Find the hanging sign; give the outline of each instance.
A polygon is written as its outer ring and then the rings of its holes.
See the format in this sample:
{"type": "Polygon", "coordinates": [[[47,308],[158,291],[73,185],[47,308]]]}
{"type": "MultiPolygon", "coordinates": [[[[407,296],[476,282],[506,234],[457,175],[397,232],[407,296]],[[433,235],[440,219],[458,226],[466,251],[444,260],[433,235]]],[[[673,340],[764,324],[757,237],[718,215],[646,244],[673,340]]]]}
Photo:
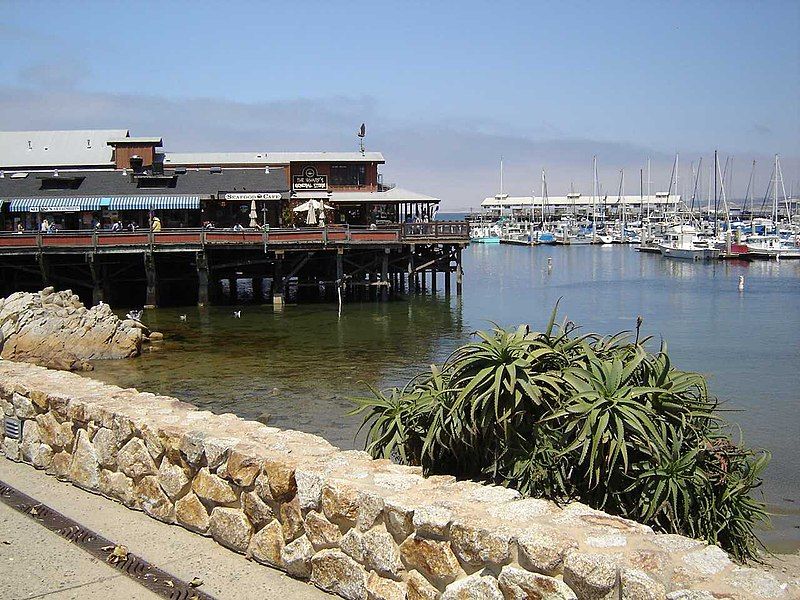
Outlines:
{"type": "Polygon", "coordinates": [[[307,166],[302,169],[302,175],[294,175],[292,181],[292,188],[295,190],[328,190],[328,179],[326,175],[320,175],[314,166],[307,166]]]}
{"type": "Polygon", "coordinates": [[[248,201],[281,200],[281,194],[279,193],[224,193],[224,200],[239,201],[248,201]]]}

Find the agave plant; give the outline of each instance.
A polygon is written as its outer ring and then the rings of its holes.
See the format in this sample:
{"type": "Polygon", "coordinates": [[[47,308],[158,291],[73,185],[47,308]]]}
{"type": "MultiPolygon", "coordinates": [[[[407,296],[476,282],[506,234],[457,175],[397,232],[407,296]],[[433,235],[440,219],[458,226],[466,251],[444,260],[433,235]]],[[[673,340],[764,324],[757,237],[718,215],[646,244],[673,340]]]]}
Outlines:
{"type": "Polygon", "coordinates": [[[655,529],[699,537],[718,544],[743,561],[756,556],[759,545],[753,528],[768,519],[762,502],[753,498],[770,455],[733,443],[703,376],[673,367],[664,343],[655,354],[647,351],[648,339],[622,332],[608,337],[593,333],[579,334],[577,325],[567,320],[556,324],[557,304],[544,331],[537,332],[524,325],[509,331],[496,326],[488,332],[475,332],[476,339],[453,352],[442,364],[414,377],[405,387],[382,391],[371,388],[372,396],[358,399],[352,414],[362,415],[368,431],[366,449],[375,456],[389,457],[406,464],[421,465],[425,473],[447,473],[513,487],[524,494],[562,502],[577,499],[592,506],[652,525],[655,529]]]}

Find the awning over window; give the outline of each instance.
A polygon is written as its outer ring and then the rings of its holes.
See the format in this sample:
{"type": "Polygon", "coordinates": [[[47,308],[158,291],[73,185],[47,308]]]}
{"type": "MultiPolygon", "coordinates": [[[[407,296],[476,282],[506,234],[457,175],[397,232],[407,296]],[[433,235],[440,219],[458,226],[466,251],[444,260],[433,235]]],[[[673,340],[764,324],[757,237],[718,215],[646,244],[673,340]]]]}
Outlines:
{"type": "Polygon", "coordinates": [[[10,204],[10,212],[56,212],[100,211],[104,198],[96,197],[50,197],[40,198],[12,198],[10,204]]]}
{"type": "Polygon", "coordinates": [[[186,210],[199,209],[200,205],[200,200],[199,196],[131,196],[127,197],[116,197],[112,198],[108,209],[114,211],[137,210],[186,210]]]}

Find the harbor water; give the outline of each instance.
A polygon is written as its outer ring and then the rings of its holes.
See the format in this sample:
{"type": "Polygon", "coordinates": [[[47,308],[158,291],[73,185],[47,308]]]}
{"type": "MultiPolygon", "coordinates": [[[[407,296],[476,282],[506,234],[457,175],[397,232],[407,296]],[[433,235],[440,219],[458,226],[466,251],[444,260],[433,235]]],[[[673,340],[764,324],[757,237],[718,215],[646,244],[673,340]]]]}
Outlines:
{"type": "Polygon", "coordinates": [[[643,317],[642,333],[666,340],[676,366],[706,374],[713,392],[724,401],[728,419],[741,426],[745,444],[766,448],[774,455],[765,477],[764,494],[773,514],[773,528],[761,536],[771,549],[785,553],[800,548],[800,325],[800,262],[694,262],[664,259],[659,255],[641,254],[627,246],[534,247],[474,244],[464,252],[464,295],[445,298],[441,281],[438,295],[418,295],[405,301],[345,304],[339,316],[336,304],[296,305],[275,313],[271,305],[242,305],[241,319],[233,318],[233,307],[158,309],[146,311],[142,321],[167,336],[163,343],[133,360],[99,362],[88,376],[127,387],[175,396],[216,413],[230,412],[277,426],[315,433],[344,448],[363,447],[363,437],[357,436],[359,420],[345,415],[352,406],[348,398],[368,394],[367,385],[386,387],[404,384],[414,374],[443,359],[477,329],[528,323],[535,328],[544,327],[556,301],[561,298],[560,315],[578,322],[584,330],[611,333],[635,327],[637,316],[643,317]],[[745,276],[745,290],[738,291],[739,275],[745,276]]]}

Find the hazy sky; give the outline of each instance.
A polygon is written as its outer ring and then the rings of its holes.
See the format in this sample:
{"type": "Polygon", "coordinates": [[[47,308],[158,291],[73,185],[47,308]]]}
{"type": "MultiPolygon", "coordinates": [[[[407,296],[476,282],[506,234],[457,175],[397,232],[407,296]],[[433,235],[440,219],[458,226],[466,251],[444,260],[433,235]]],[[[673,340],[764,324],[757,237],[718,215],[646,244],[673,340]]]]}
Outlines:
{"type": "Polygon", "coordinates": [[[758,159],[756,190],[762,196],[770,175],[772,153],[781,153],[787,188],[800,184],[800,1],[782,2],[588,2],[584,3],[422,2],[211,2],[65,3],[1,2],[0,45],[0,129],[73,128],[130,128],[132,135],[163,135],[166,150],[356,150],[355,130],[365,120],[368,148],[386,154],[385,179],[444,199],[444,209],[477,205],[484,196],[496,193],[499,155],[505,155],[507,193],[527,194],[539,188],[541,168],[547,168],[550,194],[590,190],[592,154],[597,154],[604,189],[616,190],[620,168],[626,168],[627,193],[638,193],[639,169],[649,155],[653,161],[653,189],[666,189],[674,152],[681,152],[682,180],[689,182],[689,163],[718,149],[724,157],[734,154],[734,195],[743,195],[751,160],[758,159]]]}

